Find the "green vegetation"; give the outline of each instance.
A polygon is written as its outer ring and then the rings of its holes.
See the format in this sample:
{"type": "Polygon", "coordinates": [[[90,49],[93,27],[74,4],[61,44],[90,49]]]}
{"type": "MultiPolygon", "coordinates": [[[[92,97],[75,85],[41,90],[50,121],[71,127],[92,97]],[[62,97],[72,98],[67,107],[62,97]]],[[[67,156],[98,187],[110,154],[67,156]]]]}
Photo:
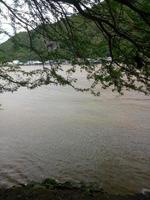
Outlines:
{"type": "MultiPolygon", "coordinates": [[[[1,3],[11,14],[11,25],[15,28],[15,21],[25,28],[27,32],[17,34],[5,43],[0,46],[0,61],[3,67],[3,63],[17,59],[24,62],[28,60],[39,60],[41,61],[66,59],[71,61],[73,67],[71,72],[75,72],[75,63],[88,73],[87,78],[93,82],[89,88],[84,89],[98,95],[97,85],[104,89],[109,88],[121,94],[126,90],[132,90],[141,92],[147,95],[150,95],[150,41],[150,23],[149,0],[137,0],[133,1],[127,0],[106,0],[102,1],[92,0],[73,0],[53,0],[49,1],[45,0],[41,1],[33,0],[24,1],[18,0],[13,0],[14,6],[8,4],[3,1],[1,3]],[[28,17],[24,17],[24,13],[21,7],[25,5],[28,7],[28,17]],[[58,44],[59,48],[51,48],[50,41],[58,44]],[[96,59],[100,60],[102,65],[97,65],[96,59]],[[109,57],[110,59],[98,59],[101,57],[109,57]],[[75,11],[70,13],[69,8],[75,11]],[[20,6],[21,1],[24,5],[20,6]],[[29,15],[32,20],[29,21],[29,15]],[[88,61],[92,59],[93,63],[88,61]],[[32,31],[27,31],[32,29],[32,31]]],[[[54,82],[49,80],[54,78],[58,84],[69,85],[73,88],[72,80],[66,80],[62,83],[63,78],[58,78],[57,73],[59,67],[55,64],[54,71],[47,71],[48,76],[45,81],[40,82],[35,85],[48,84],[54,82]]],[[[17,83],[19,88],[19,82],[9,77],[7,73],[3,70],[1,73],[1,78],[10,82],[17,83]]],[[[5,86],[1,86],[3,92],[6,88],[5,86]]],[[[27,81],[22,84],[28,87],[27,81]]],[[[0,15],[3,16],[3,11],[0,15]]]]}
{"type": "MultiPolygon", "coordinates": [[[[39,58],[38,57],[35,52],[30,49],[29,47],[30,43],[28,33],[26,32],[21,32],[12,37],[2,44],[0,46],[0,62],[7,62],[15,60],[19,60],[23,62],[24,62],[31,59],[31,60],[35,60],[39,58]]],[[[42,42],[40,37],[38,41],[38,34],[35,38],[34,45],[38,47],[36,48],[39,48],[42,42]]],[[[44,49],[44,44],[42,44],[42,49],[44,49]]]]}
{"type": "Polygon", "coordinates": [[[68,182],[63,183],[59,183],[56,181],[52,179],[47,179],[41,183],[35,182],[25,185],[13,187],[8,189],[0,189],[0,199],[5,200],[139,200],[148,200],[149,198],[149,194],[124,195],[124,196],[119,195],[115,195],[109,194],[101,189],[96,189],[95,187],[91,186],[87,186],[83,184],[76,185],[72,183],[68,182]]]}
{"type": "Polygon", "coordinates": [[[0,46],[0,62],[2,63],[15,60],[20,60],[21,62],[25,62],[29,60],[44,60],[42,61],[53,59],[65,59],[70,60],[74,58],[74,53],[78,54],[78,57],[84,57],[93,58],[102,57],[107,55],[107,45],[105,41],[101,39],[98,29],[95,24],[84,18],[80,16],[75,15],[69,18],[69,20],[74,32],[73,38],[74,37],[72,42],[67,38],[71,36],[68,33],[64,24],[63,19],[59,22],[49,25],[42,25],[34,30],[30,31],[30,33],[26,32],[21,32],[12,37],[2,44],[0,46]],[[48,51],[47,46],[49,41],[54,41],[59,43],[59,48],[52,51],[48,51]]]}

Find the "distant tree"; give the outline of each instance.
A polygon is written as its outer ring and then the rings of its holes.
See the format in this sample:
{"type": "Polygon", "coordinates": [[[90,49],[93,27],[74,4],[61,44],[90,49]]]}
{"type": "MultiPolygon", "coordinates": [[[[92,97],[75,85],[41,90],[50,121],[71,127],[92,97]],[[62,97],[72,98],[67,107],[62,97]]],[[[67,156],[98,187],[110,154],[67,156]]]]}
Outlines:
{"type": "MultiPolygon", "coordinates": [[[[80,67],[88,73],[87,78],[92,80],[91,87],[82,90],[91,90],[92,93],[98,85],[104,88],[110,87],[120,93],[125,89],[130,90],[130,89],[139,91],[150,95],[150,5],[149,0],[64,0],[16,0],[11,4],[6,1],[0,0],[0,6],[5,7],[8,11],[12,26],[14,28],[14,32],[20,26],[27,30],[29,36],[30,48],[36,52],[41,57],[41,61],[48,57],[33,46],[33,36],[30,30],[35,30],[43,37],[45,41],[59,41],[65,48],[72,61],[73,67],[69,71],[74,73],[77,63],[80,67]],[[101,65],[89,61],[88,56],[92,57],[92,55],[99,58],[99,53],[104,46],[107,51],[106,55],[111,59],[101,59],[101,65]],[[95,27],[96,35],[99,34],[100,40],[90,34],[91,40],[84,30],[87,23],[91,28],[95,27]],[[71,16],[76,16],[80,15],[84,22],[81,27],[77,26],[78,22],[73,20],[71,16]],[[96,47],[90,42],[95,40],[96,47]]],[[[15,84],[16,89],[20,86],[34,87],[45,84],[53,83],[57,84],[70,85],[74,88],[73,79],[65,78],[58,73],[60,65],[56,65],[51,68],[46,68],[28,73],[24,72],[26,76],[26,80],[17,81],[8,73],[8,69],[0,68],[0,78],[7,81],[7,87],[0,83],[1,91],[8,90],[10,89],[9,84],[11,83],[15,84]],[[32,82],[30,78],[37,73],[40,74],[35,82],[32,82]]],[[[4,12],[1,10],[1,16],[6,17],[4,12]]],[[[22,69],[12,69],[21,73],[22,69]]],[[[54,57],[55,59],[58,52],[56,50],[54,57]]],[[[97,90],[95,94],[100,94],[97,90]]],[[[81,90],[83,89],[75,88],[81,90]]]]}

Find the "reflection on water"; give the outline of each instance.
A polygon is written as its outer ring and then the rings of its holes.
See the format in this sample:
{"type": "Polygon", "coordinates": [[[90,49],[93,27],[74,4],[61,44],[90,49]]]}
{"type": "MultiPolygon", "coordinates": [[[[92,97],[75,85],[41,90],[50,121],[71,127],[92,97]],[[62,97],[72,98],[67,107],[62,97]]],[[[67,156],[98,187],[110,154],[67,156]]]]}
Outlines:
{"type": "Polygon", "coordinates": [[[59,87],[49,86],[31,90],[21,89],[14,94],[8,93],[0,94],[0,102],[4,108],[0,112],[0,184],[8,186],[33,180],[41,180],[46,177],[53,177],[59,180],[72,180],[88,182],[95,182],[101,185],[108,190],[118,192],[135,192],[139,191],[143,188],[147,188],[150,184],[150,98],[141,95],[130,93],[122,97],[117,97],[105,91],[101,97],[95,97],[88,94],[77,93],[68,87],[59,87]]]}

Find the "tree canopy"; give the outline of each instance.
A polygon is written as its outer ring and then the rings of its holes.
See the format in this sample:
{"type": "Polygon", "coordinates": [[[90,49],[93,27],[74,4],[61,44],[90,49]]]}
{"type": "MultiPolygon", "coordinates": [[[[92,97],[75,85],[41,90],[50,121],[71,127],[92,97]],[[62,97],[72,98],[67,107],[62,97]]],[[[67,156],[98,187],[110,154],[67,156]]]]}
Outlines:
{"type": "MultiPolygon", "coordinates": [[[[117,90],[120,94],[125,89],[137,90],[146,94],[150,94],[150,10],[150,5],[149,0],[62,0],[13,0],[13,2],[0,0],[0,14],[2,18],[9,21],[15,33],[21,26],[28,34],[28,41],[26,47],[31,49],[39,57],[43,64],[45,60],[52,59],[58,60],[62,57],[69,59],[72,63],[72,68],[67,71],[73,73],[79,67],[87,72],[87,78],[91,80],[91,85],[89,88],[77,89],[82,91],[87,90],[94,91],[98,84],[103,88],[112,88],[112,90],[117,90]],[[47,41],[57,41],[60,45],[60,49],[53,52],[48,51],[47,41]],[[35,33],[45,42],[45,50],[34,45],[35,33]],[[101,64],[88,61],[92,58],[101,60],[101,64]],[[108,56],[112,59],[107,59],[108,56]]],[[[17,89],[20,86],[25,86],[31,88],[41,85],[50,83],[74,86],[74,79],[70,78],[66,78],[59,74],[58,70],[62,69],[60,63],[55,64],[50,68],[43,67],[43,70],[37,70],[30,72],[25,72],[20,68],[16,68],[0,67],[0,91],[17,89]],[[16,79],[13,72],[24,73],[25,79],[16,79]],[[36,81],[31,81],[31,77],[35,76],[35,74],[38,74],[36,81]],[[9,86],[13,83],[13,87],[9,86]]],[[[0,31],[7,34],[7,30],[3,29],[0,31]]],[[[14,43],[19,43],[20,39],[14,41],[14,43]]],[[[3,19],[0,23],[3,24],[3,19]]]]}

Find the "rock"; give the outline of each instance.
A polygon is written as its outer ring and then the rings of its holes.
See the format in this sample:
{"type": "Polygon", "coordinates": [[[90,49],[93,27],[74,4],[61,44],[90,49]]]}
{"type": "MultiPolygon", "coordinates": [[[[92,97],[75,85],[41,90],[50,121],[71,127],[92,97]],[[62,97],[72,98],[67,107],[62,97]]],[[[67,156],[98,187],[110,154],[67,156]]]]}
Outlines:
{"type": "Polygon", "coordinates": [[[147,188],[143,188],[141,193],[149,199],[150,199],[150,189],[147,188]]]}

